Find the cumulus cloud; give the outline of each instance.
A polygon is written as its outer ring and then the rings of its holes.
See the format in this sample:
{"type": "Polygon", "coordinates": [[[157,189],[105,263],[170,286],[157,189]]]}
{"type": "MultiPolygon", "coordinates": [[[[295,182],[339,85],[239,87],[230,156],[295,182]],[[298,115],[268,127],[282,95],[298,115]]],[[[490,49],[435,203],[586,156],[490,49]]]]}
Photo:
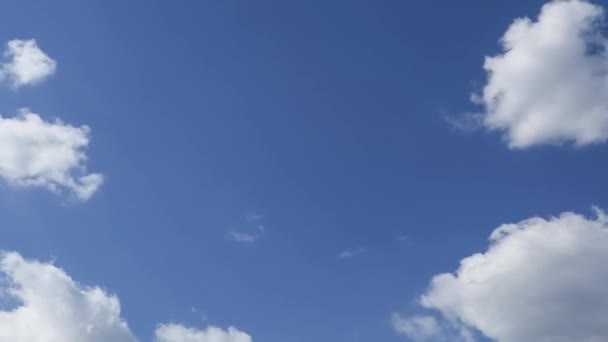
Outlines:
{"type": "MultiPolygon", "coordinates": [[[[582,0],[561,0],[551,2],[543,6],[538,19],[522,18],[515,20],[500,40],[504,53],[485,59],[484,68],[488,74],[487,82],[481,94],[473,95],[473,101],[484,106],[481,122],[487,129],[502,131],[506,141],[511,148],[526,148],[534,145],[572,143],[577,146],[605,142],[608,137],[608,40],[603,34],[604,11],[601,7],[582,0]]],[[[474,115],[465,117],[463,124],[468,124],[469,117],[480,118],[474,115]]]]}
{"type": "Polygon", "coordinates": [[[13,88],[17,88],[27,85],[33,85],[42,82],[56,72],[57,63],[38,47],[36,40],[20,40],[16,39],[8,42],[4,54],[4,56],[7,61],[2,64],[0,68],[0,79],[9,83],[13,88]]]}
{"type": "Polygon", "coordinates": [[[156,342],[252,342],[251,336],[232,327],[225,330],[217,327],[212,326],[202,330],[191,328],[176,324],[163,324],[158,327],[155,334],[156,338],[156,342]]]}
{"type": "MultiPolygon", "coordinates": [[[[18,306],[12,310],[0,311],[0,342],[31,342],[35,341],[54,342],[138,342],[121,315],[119,301],[117,297],[106,292],[98,287],[88,287],[78,284],[63,270],[52,264],[25,259],[15,251],[0,254],[0,271],[5,282],[0,290],[3,297],[10,296],[18,302],[18,306]]],[[[251,336],[232,327],[225,330],[215,327],[199,330],[176,324],[160,324],[155,333],[155,342],[252,342],[251,336]]]]}
{"type": "Polygon", "coordinates": [[[25,187],[43,187],[55,192],[67,191],[77,198],[83,200],[90,198],[103,182],[103,175],[96,173],[87,173],[85,165],[87,157],[84,151],[90,140],[88,126],[75,127],[65,124],[59,120],[52,122],[45,121],[38,115],[27,109],[22,109],[16,117],[0,117],[0,177],[4,178],[9,184],[25,187]]]}
{"type": "MultiPolygon", "coordinates": [[[[450,325],[473,331],[478,331],[495,341],[504,342],[528,341],[533,342],[605,341],[608,335],[608,326],[604,320],[608,315],[608,270],[605,263],[608,258],[608,219],[602,210],[597,209],[597,217],[591,218],[568,212],[549,219],[535,217],[515,224],[505,224],[495,229],[490,237],[490,245],[486,252],[475,254],[463,259],[458,270],[454,273],[439,274],[433,278],[427,291],[418,300],[422,306],[440,313],[450,325]]],[[[433,331],[432,324],[425,323],[410,327],[415,333],[423,334],[427,331],[433,331]]]]}
{"type": "Polygon", "coordinates": [[[137,341],[120,315],[120,304],[116,297],[108,294],[98,287],[86,288],[76,283],[63,271],[50,264],[26,260],[16,253],[4,253],[0,262],[0,270],[8,278],[9,286],[3,290],[17,299],[22,304],[13,311],[0,311],[0,341],[11,342],[30,342],[34,341],[57,342],[132,342],[137,341]]]}

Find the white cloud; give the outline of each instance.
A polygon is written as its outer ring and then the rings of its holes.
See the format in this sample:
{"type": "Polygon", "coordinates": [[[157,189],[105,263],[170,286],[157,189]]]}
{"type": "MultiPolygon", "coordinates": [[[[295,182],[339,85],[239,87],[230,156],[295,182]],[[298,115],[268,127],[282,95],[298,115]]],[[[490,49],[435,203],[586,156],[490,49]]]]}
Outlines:
{"type": "Polygon", "coordinates": [[[55,192],[68,191],[75,197],[82,200],[90,198],[103,182],[103,175],[96,173],[86,173],[85,163],[87,158],[84,150],[89,144],[89,130],[87,126],[76,127],[65,124],[58,120],[51,122],[46,122],[37,114],[33,113],[27,109],[22,109],[16,117],[0,117],[0,177],[4,178],[9,184],[26,187],[43,187],[55,192]]]}
{"type": "Polygon", "coordinates": [[[212,326],[202,330],[191,328],[176,324],[163,324],[158,327],[155,334],[157,342],[252,342],[251,336],[232,327],[225,330],[217,327],[212,326]]]}
{"type": "Polygon", "coordinates": [[[420,298],[420,304],[427,309],[438,310],[451,325],[480,331],[487,337],[500,342],[512,342],[527,341],[534,342],[605,341],[608,336],[608,327],[605,320],[608,315],[608,269],[605,264],[608,259],[608,219],[602,211],[597,210],[597,218],[592,219],[572,213],[564,213],[548,220],[536,217],[514,224],[505,224],[494,230],[490,237],[491,244],[485,253],[479,253],[463,259],[458,270],[454,273],[439,274],[433,278],[430,287],[420,298]]]}
{"type": "Polygon", "coordinates": [[[337,259],[340,260],[350,259],[355,257],[366,252],[366,248],[364,247],[358,247],[353,249],[345,250],[343,251],[338,254],[337,259]]]}
{"type": "Polygon", "coordinates": [[[258,236],[256,235],[245,233],[232,231],[226,234],[226,238],[237,242],[244,243],[254,243],[258,240],[258,236]]]}
{"type": "MultiPolygon", "coordinates": [[[[1,296],[10,296],[18,301],[18,306],[12,310],[0,311],[0,342],[128,342],[138,342],[121,315],[119,299],[98,287],[87,287],[80,285],[61,269],[52,264],[24,259],[20,254],[13,252],[0,254],[0,271],[5,281],[0,289],[1,296]]],[[[232,327],[225,330],[212,326],[201,331],[176,324],[160,324],[155,332],[156,342],[252,342],[251,336],[232,327]]]]}
{"type": "MultiPolygon", "coordinates": [[[[572,143],[578,146],[603,142],[608,138],[608,41],[602,32],[604,13],[602,8],[583,0],[565,0],[551,2],[543,6],[538,19],[521,18],[514,21],[501,39],[504,52],[496,56],[486,58],[484,67],[488,74],[488,81],[480,95],[473,95],[472,100],[485,106],[485,112],[482,116],[482,124],[489,129],[503,131],[508,145],[512,148],[526,148],[534,145],[572,143]]],[[[477,116],[468,116],[463,123],[468,128],[469,118],[477,116]]]]}
{"type": "Polygon", "coordinates": [[[41,50],[34,39],[28,40],[16,40],[8,41],[4,56],[8,61],[2,64],[0,68],[0,79],[4,80],[10,83],[12,87],[17,88],[26,85],[33,85],[41,82],[50,76],[55,73],[57,63],[41,50]]]}
{"type": "Polygon", "coordinates": [[[6,253],[1,258],[0,269],[9,280],[9,288],[4,290],[17,299],[21,305],[13,311],[0,311],[0,342],[31,342],[35,341],[54,342],[132,342],[137,341],[120,315],[120,304],[116,297],[108,294],[98,287],[89,288],[83,287],[76,283],[64,272],[51,264],[25,260],[18,253],[6,253]]]}

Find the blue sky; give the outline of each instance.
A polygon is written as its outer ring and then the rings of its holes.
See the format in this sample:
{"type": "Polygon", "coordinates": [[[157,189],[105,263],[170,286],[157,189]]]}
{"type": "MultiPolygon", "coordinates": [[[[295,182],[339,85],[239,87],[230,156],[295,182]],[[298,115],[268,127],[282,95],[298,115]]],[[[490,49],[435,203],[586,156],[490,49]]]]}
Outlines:
{"type": "Polygon", "coordinates": [[[608,209],[603,183],[607,170],[605,136],[576,147],[576,137],[558,136],[559,145],[540,140],[520,148],[509,147],[505,134],[513,125],[464,132],[448,122],[473,113],[484,113],[484,107],[470,102],[470,93],[480,93],[488,80],[483,58],[503,53],[499,39],[517,17],[537,18],[544,1],[452,1],[417,3],[398,1],[82,1],[68,0],[59,2],[7,1],[0,16],[0,40],[33,39],[57,64],[55,73],[39,85],[14,89],[6,85],[0,92],[0,113],[8,118],[25,106],[49,122],[57,118],[70,125],[91,127],[91,140],[86,150],[88,171],[103,173],[104,182],[89,200],[80,201],[36,187],[19,187],[4,181],[0,187],[1,250],[18,252],[28,259],[52,261],[82,285],[97,285],[120,298],[121,315],[140,341],[151,341],[158,322],[175,322],[193,327],[234,326],[262,342],[322,341],[409,341],[395,332],[390,314],[417,315],[422,310],[416,302],[435,274],[457,270],[461,259],[488,248],[488,237],[497,226],[537,216],[548,218],[570,210],[592,218],[592,205],[608,209]]]}

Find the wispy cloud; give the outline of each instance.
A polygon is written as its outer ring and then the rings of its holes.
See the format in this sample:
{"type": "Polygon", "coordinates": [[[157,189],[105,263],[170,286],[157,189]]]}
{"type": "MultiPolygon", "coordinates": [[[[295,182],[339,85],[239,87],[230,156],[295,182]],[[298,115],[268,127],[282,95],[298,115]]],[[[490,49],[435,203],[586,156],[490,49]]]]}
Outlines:
{"type": "Polygon", "coordinates": [[[262,220],[264,217],[264,215],[257,213],[253,212],[248,214],[247,213],[246,218],[247,222],[254,222],[262,220]]]}
{"type": "Polygon", "coordinates": [[[476,113],[466,113],[460,116],[448,115],[444,115],[443,120],[451,127],[457,131],[468,133],[476,131],[479,129],[483,128],[483,115],[476,113]]]}
{"type": "Polygon", "coordinates": [[[359,247],[351,249],[345,250],[341,252],[337,255],[337,259],[340,260],[345,260],[353,258],[361,254],[366,252],[368,250],[364,247],[359,247]]]}
{"type": "Polygon", "coordinates": [[[232,240],[241,243],[250,243],[248,244],[254,243],[258,240],[258,236],[256,235],[245,233],[233,231],[226,233],[226,239],[232,240]]]}
{"type": "Polygon", "coordinates": [[[406,234],[402,233],[400,233],[396,236],[396,240],[399,241],[404,242],[409,240],[409,238],[406,234]]]}
{"type": "Polygon", "coordinates": [[[264,219],[264,215],[259,213],[251,212],[245,215],[244,219],[246,223],[241,222],[238,229],[233,229],[226,233],[225,238],[239,243],[252,244],[258,241],[259,238],[266,232],[266,228],[263,221],[264,219]]]}

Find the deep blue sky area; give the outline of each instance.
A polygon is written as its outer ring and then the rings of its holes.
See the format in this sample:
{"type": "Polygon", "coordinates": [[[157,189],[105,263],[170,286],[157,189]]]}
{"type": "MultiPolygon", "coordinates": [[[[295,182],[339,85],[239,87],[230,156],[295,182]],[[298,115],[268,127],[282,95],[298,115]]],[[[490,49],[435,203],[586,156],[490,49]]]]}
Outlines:
{"type": "Polygon", "coordinates": [[[55,194],[37,189],[18,191],[2,182],[0,189],[0,250],[16,250],[29,258],[52,260],[85,286],[98,284],[120,297],[123,315],[141,341],[150,341],[157,322],[175,321],[194,326],[236,326],[263,342],[310,342],[403,341],[391,330],[391,312],[415,312],[415,300],[434,274],[456,270],[461,258],[485,250],[490,232],[499,225],[538,215],[546,217],[570,210],[589,214],[592,205],[608,208],[605,183],[607,145],[568,148],[536,147],[525,151],[508,149],[497,132],[461,133],[446,123],[444,117],[482,110],[468,100],[485,82],[484,57],[500,52],[499,39],[515,17],[536,15],[543,1],[121,1],[11,1],[4,1],[0,13],[0,41],[36,38],[38,45],[58,62],[57,74],[42,87],[0,91],[0,113],[9,117],[24,105],[43,117],[91,127],[92,141],[87,151],[89,171],[102,172],[107,180],[92,200],[74,204],[55,194]],[[240,243],[226,237],[234,231],[258,236],[256,243],[240,243]],[[359,249],[363,252],[351,258],[337,258],[342,251],[359,249]],[[256,220],[247,219],[250,214],[264,215],[256,220]]]}

